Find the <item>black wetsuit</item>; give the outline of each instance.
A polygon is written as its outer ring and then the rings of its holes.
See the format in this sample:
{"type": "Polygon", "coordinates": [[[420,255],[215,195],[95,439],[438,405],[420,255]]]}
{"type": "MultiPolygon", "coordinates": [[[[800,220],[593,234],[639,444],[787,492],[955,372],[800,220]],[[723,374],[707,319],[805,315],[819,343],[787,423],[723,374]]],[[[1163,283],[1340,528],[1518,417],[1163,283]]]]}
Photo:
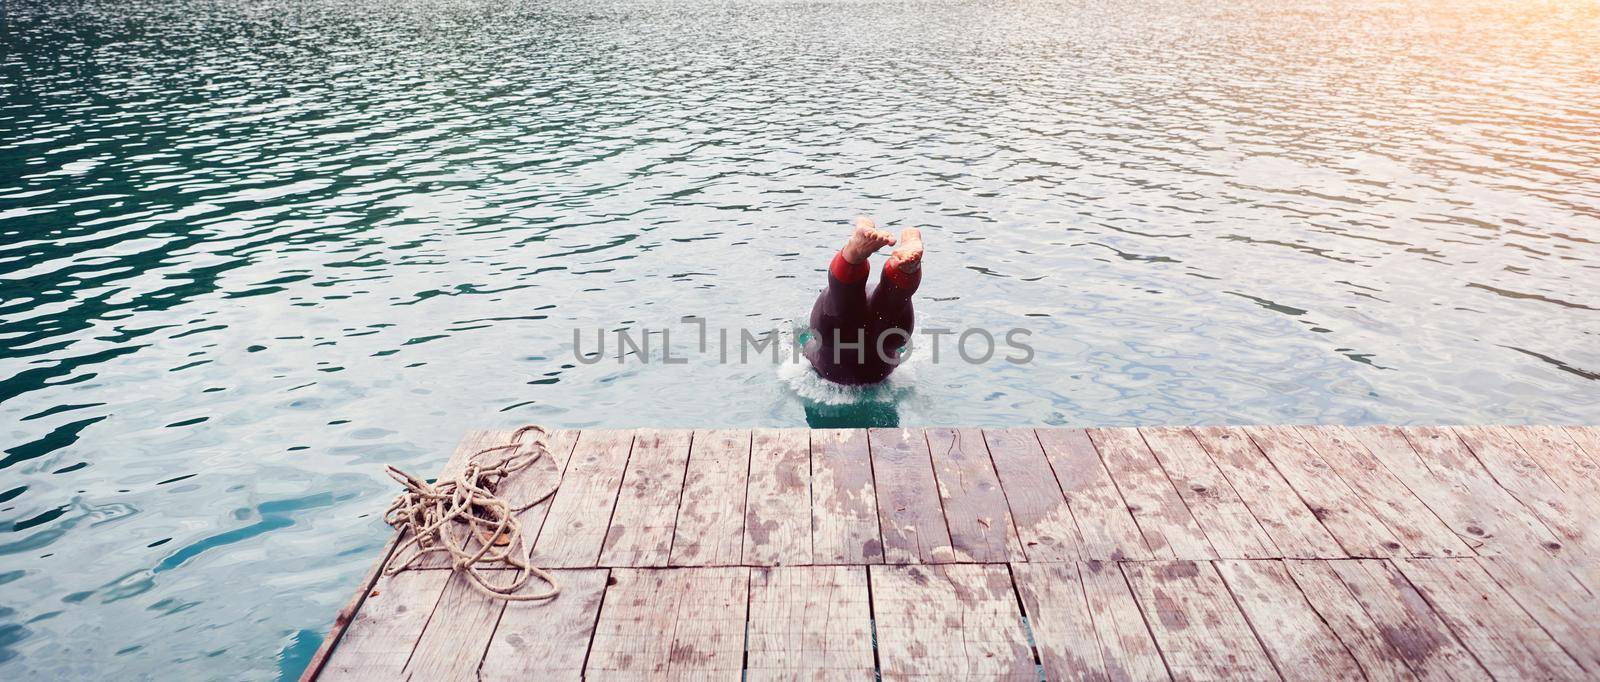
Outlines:
{"type": "Polygon", "coordinates": [[[914,326],[914,314],[911,299],[920,283],[920,268],[914,272],[901,272],[886,264],[878,285],[868,292],[866,281],[871,268],[866,262],[851,265],[838,255],[830,266],[827,285],[815,302],[810,319],[813,336],[803,349],[816,371],[824,378],[840,384],[865,384],[879,382],[888,376],[899,363],[899,349],[909,343],[914,326]]]}

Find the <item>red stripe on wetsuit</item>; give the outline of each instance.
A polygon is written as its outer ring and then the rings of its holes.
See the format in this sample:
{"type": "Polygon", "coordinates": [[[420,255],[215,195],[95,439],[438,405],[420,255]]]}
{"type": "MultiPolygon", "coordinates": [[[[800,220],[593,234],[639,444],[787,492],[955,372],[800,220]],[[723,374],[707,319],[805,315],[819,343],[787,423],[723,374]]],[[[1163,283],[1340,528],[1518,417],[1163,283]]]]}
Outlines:
{"type": "MultiPolygon", "coordinates": [[[[830,275],[844,284],[854,284],[864,282],[870,274],[870,264],[866,261],[852,265],[845,259],[842,250],[835,255],[829,267],[830,275]]],[[[920,282],[920,268],[908,272],[900,270],[892,261],[885,264],[883,271],[883,279],[898,288],[915,290],[920,282]]]]}
{"type": "Polygon", "coordinates": [[[870,265],[865,261],[854,264],[849,263],[845,258],[842,250],[835,254],[829,269],[831,275],[842,283],[851,284],[863,282],[867,279],[870,273],[870,265]]]}
{"type": "Polygon", "coordinates": [[[883,281],[888,282],[898,289],[914,291],[920,283],[920,267],[910,271],[903,271],[897,268],[894,262],[890,261],[885,264],[882,277],[883,281]]]}

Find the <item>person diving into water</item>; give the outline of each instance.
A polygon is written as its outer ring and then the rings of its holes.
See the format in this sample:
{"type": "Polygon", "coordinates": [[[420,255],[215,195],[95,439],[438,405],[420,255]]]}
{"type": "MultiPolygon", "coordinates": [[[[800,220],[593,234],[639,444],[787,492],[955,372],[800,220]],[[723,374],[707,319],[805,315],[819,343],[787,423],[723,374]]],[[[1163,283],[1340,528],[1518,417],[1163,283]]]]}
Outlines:
{"type": "Polygon", "coordinates": [[[827,284],[813,306],[810,322],[813,335],[803,350],[817,374],[834,383],[853,385],[876,383],[887,377],[900,362],[900,348],[909,342],[915,321],[911,299],[920,284],[923,243],[918,228],[904,228],[898,238],[881,229],[869,218],[857,217],[850,238],[832,260],[828,270],[827,284]],[[895,246],[875,288],[868,292],[869,257],[884,246],[895,246]]]}

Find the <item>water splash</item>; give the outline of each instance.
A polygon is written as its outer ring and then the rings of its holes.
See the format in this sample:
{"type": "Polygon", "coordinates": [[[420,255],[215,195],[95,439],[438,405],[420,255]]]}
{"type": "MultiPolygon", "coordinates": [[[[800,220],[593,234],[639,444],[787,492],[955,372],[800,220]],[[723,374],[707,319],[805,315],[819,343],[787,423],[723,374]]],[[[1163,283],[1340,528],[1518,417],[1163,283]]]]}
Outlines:
{"type": "Polygon", "coordinates": [[[816,404],[833,406],[875,404],[894,404],[902,402],[911,396],[915,388],[920,362],[913,354],[885,380],[876,384],[852,386],[839,384],[822,378],[815,370],[809,361],[802,357],[798,363],[784,363],[779,365],[776,372],[780,382],[799,399],[816,404]]]}

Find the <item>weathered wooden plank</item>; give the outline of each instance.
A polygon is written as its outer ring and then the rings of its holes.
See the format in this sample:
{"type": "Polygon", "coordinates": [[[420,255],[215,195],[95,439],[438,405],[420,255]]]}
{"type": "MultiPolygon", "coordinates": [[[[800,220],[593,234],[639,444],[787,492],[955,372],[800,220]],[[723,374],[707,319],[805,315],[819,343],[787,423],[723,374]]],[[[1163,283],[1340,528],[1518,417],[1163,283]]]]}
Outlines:
{"type": "Polygon", "coordinates": [[[670,669],[672,639],[684,593],[682,572],[693,570],[713,571],[722,569],[636,569],[614,568],[609,571],[608,585],[605,591],[585,665],[585,675],[598,678],[617,677],[640,678],[666,676],[670,669]]]}
{"type": "Polygon", "coordinates": [[[1251,427],[1243,430],[1289,482],[1325,527],[1338,541],[1348,555],[1366,557],[1408,556],[1408,552],[1393,532],[1367,503],[1321,455],[1310,447],[1291,427],[1251,427]]]}
{"type": "Polygon", "coordinates": [[[299,678],[300,682],[310,682],[317,679],[322,674],[333,651],[368,596],[375,588],[387,563],[398,543],[398,536],[394,536],[382,549],[379,558],[364,577],[358,586],[357,590],[336,615],[329,633],[323,640],[299,678]]]}
{"type": "Polygon", "coordinates": [[[1329,628],[1303,594],[1285,566],[1279,561],[1220,561],[1216,566],[1241,610],[1285,679],[1296,680],[1350,680],[1364,677],[1360,665],[1335,632],[1329,628]]]}
{"type": "MultiPolygon", "coordinates": [[[[1571,494],[1591,497],[1600,496],[1600,454],[1588,454],[1573,434],[1582,429],[1548,426],[1507,426],[1501,428],[1513,438],[1527,452],[1561,488],[1571,494]]],[[[1600,439],[1596,439],[1595,447],[1600,448],[1600,439]]]]}
{"type": "Polygon", "coordinates": [[[1072,561],[1080,558],[1082,541],[1077,523],[1052,471],[1052,467],[1033,431],[1028,429],[990,429],[982,432],[982,437],[997,472],[1003,495],[999,503],[1008,507],[1023,551],[1012,560],[1043,561],[1072,561]]]}
{"type": "Polygon", "coordinates": [[[1010,567],[1047,679],[1107,680],[1098,636],[1093,618],[1089,612],[1077,563],[1017,563],[1010,567]]]}
{"type": "Polygon", "coordinates": [[[1443,556],[1473,556],[1472,548],[1425,502],[1412,491],[1407,483],[1390,471],[1386,464],[1369,451],[1349,429],[1337,426],[1323,427],[1302,426],[1295,429],[1300,435],[1368,504],[1411,554],[1418,557],[1443,556]]]}
{"type": "Polygon", "coordinates": [[[934,476],[928,445],[921,431],[909,429],[869,429],[869,438],[886,563],[932,563],[953,561],[955,557],[934,476]]]}
{"type": "Polygon", "coordinates": [[[1090,560],[1080,565],[1080,574],[1089,611],[1094,621],[1101,647],[1101,658],[1110,680],[1155,680],[1172,679],[1169,672],[1124,574],[1117,563],[1090,560]]]}
{"type": "Polygon", "coordinates": [[[1568,570],[1572,577],[1585,587],[1591,594],[1600,595],[1600,563],[1591,559],[1587,559],[1579,561],[1564,561],[1567,565],[1568,570]]]}
{"type": "Polygon", "coordinates": [[[1208,453],[1187,429],[1171,427],[1146,427],[1138,430],[1191,513],[1204,529],[1206,536],[1219,556],[1226,558],[1280,558],[1281,553],[1208,453]]]}
{"type": "Polygon", "coordinates": [[[1569,571],[1564,562],[1553,560],[1534,561],[1527,557],[1481,557],[1476,560],[1494,580],[1503,589],[1559,643],[1565,652],[1574,658],[1590,676],[1600,676],[1600,638],[1595,631],[1600,619],[1600,599],[1569,571]]]}
{"type": "Polygon", "coordinates": [[[1181,560],[1169,562],[1123,563],[1122,568],[1146,618],[1171,674],[1175,680],[1257,679],[1279,679],[1278,674],[1210,562],[1181,560]]]}
{"type": "Polygon", "coordinates": [[[805,429],[758,429],[753,433],[744,530],[743,564],[755,566],[808,564],[812,562],[812,543],[810,497],[810,454],[809,435],[805,429]]]}
{"type": "MultiPolygon", "coordinates": [[[[555,430],[548,434],[545,442],[551,457],[538,460],[528,468],[513,474],[500,483],[498,494],[516,507],[528,505],[558,486],[567,460],[579,435],[578,431],[555,430]]],[[[487,452],[483,450],[511,443],[516,431],[471,431],[462,440],[435,480],[441,480],[459,475],[469,461],[491,462],[509,455],[512,450],[498,449],[487,452]]],[[[549,499],[515,514],[522,526],[523,540],[531,546],[535,541],[550,504],[549,499]]],[[[419,569],[441,570],[452,568],[449,554],[432,553],[417,560],[412,566],[419,569]]],[[[404,562],[415,548],[405,547],[399,560],[404,562]]],[[[524,433],[523,442],[531,441],[532,437],[524,433]]],[[[401,541],[411,539],[406,534],[401,541]]],[[[478,549],[473,543],[468,549],[478,549]]]]}
{"type": "Polygon", "coordinates": [[[1127,505],[1153,555],[1163,559],[1207,559],[1216,557],[1216,553],[1199,523],[1194,518],[1138,432],[1133,429],[1096,429],[1087,431],[1127,505]]]}
{"type": "Polygon", "coordinates": [[[1209,427],[1190,429],[1191,433],[1207,452],[1278,549],[1285,556],[1299,558],[1342,558],[1346,556],[1342,548],[1273,465],[1245,434],[1229,428],[1209,427]]]}
{"type": "Polygon", "coordinates": [[[1079,528],[1081,557],[1087,560],[1147,560],[1153,557],[1137,524],[1129,512],[1129,507],[1106,468],[1087,432],[1081,429],[1035,429],[1036,435],[1057,478],[1079,528]]]}
{"type": "Polygon", "coordinates": [[[975,429],[947,429],[933,428],[925,431],[932,457],[936,479],[956,561],[1001,562],[1024,557],[1002,489],[982,433],[975,429]]]}
{"type": "Polygon", "coordinates": [[[532,561],[536,566],[578,568],[597,565],[627,463],[633,432],[625,430],[589,430],[582,433],[570,457],[560,486],[551,502],[545,521],[533,546],[532,561]]]}
{"type": "MultiPolygon", "coordinates": [[[[1595,518],[1600,517],[1600,507],[1593,498],[1585,499],[1583,495],[1568,495],[1545,471],[1507,432],[1497,427],[1467,426],[1440,430],[1441,437],[1450,431],[1465,444],[1470,453],[1494,481],[1531,512],[1534,517],[1566,546],[1580,549],[1593,556],[1600,557],[1600,545],[1589,530],[1595,518]]],[[[1433,433],[1425,429],[1419,433],[1433,433]]]]}
{"type": "MultiPolygon", "coordinates": [[[[374,591],[383,571],[394,556],[401,543],[409,539],[409,535],[395,534],[379,553],[379,558],[363,579],[354,595],[336,615],[333,625],[301,675],[302,680],[316,679],[323,671],[334,649],[370,594],[374,591]]],[[[467,433],[453,451],[442,471],[447,475],[459,471],[471,457],[489,444],[495,444],[508,440],[511,432],[494,432],[476,431],[467,433]]],[[[448,562],[441,557],[422,558],[416,565],[420,568],[426,562],[435,562],[439,568],[448,567],[448,562]]],[[[578,432],[556,432],[567,439],[563,441],[569,450],[578,432]]],[[[560,467],[555,467],[556,480],[559,480],[560,467]]],[[[557,454],[564,462],[565,452],[557,454]]],[[[396,560],[404,561],[407,557],[400,557],[396,560]]],[[[513,487],[507,484],[502,490],[513,487]]],[[[413,549],[407,548],[407,556],[413,549]]],[[[552,449],[554,455],[559,451],[552,449]]]]}
{"type": "Polygon", "coordinates": [[[1467,559],[1399,560],[1399,568],[1476,657],[1495,677],[1503,679],[1582,679],[1582,668],[1473,560],[1467,559]]]}
{"type": "Polygon", "coordinates": [[[883,551],[867,435],[863,430],[828,429],[811,431],[812,483],[812,538],[813,560],[818,563],[882,563],[883,551]]]}
{"type": "MultiPolygon", "coordinates": [[[[475,589],[464,573],[451,572],[442,594],[405,667],[401,679],[430,680],[461,680],[475,677],[507,602],[487,596],[475,589]]],[[[516,570],[490,570],[482,572],[486,581],[495,586],[510,586],[518,575],[516,570]]],[[[535,592],[548,588],[543,583],[528,586],[535,592]]]]}
{"type": "Polygon", "coordinates": [[[602,566],[660,567],[668,564],[693,433],[686,430],[637,430],[634,439],[626,470],[606,535],[599,562],[602,566]]]}
{"type": "MultiPolygon", "coordinates": [[[[553,570],[562,591],[554,600],[506,603],[479,670],[479,679],[487,682],[521,680],[579,680],[582,676],[584,660],[591,640],[609,573],[606,569],[553,570]]],[[[541,590],[547,587],[535,579],[526,589],[541,590]]]]}
{"type": "Polygon", "coordinates": [[[447,571],[425,570],[407,570],[391,576],[381,576],[368,595],[331,653],[318,678],[325,680],[399,679],[452,573],[447,571]]]}
{"type": "MultiPolygon", "coordinates": [[[[497,494],[515,509],[523,509],[516,515],[523,527],[526,542],[532,543],[545,519],[552,500],[548,499],[530,507],[534,501],[549,497],[548,493],[558,489],[571,454],[581,434],[576,430],[551,430],[544,441],[550,457],[542,457],[527,468],[508,477],[500,483],[497,494]]],[[[509,443],[516,432],[501,432],[500,436],[489,438],[489,444],[509,443]]],[[[505,455],[507,451],[483,455],[478,459],[493,458],[505,455]]],[[[529,442],[534,438],[524,433],[521,443],[529,442]]]]}
{"type": "Polygon", "coordinates": [[[870,575],[880,663],[884,679],[950,678],[1037,680],[1036,673],[1009,575],[1004,565],[953,564],[944,565],[872,566],[870,575]]]}
{"type": "Polygon", "coordinates": [[[707,570],[684,571],[680,588],[684,594],[677,617],[670,650],[670,674],[672,678],[689,680],[718,679],[738,680],[742,674],[749,591],[750,570],[741,566],[707,570]]]}
{"type": "Polygon", "coordinates": [[[500,458],[509,453],[505,450],[497,450],[487,453],[481,451],[492,447],[510,444],[515,431],[474,430],[466,433],[439,472],[437,480],[447,479],[459,475],[469,462],[500,458]]]}
{"type": "Polygon", "coordinates": [[[674,566],[735,565],[741,562],[744,540],[745,504],[751,452],[751,433],[746,430],[697,431],[694,435],[669,563],[674,566]]]}
{"type": "MultiPolygon", "coordinates": [[[[1600,430],[1592,428],[1540,426],[1514,426],[1505,428],[1565,492],[1580,518],[1592,519],[1600,516],[1600,430]],[[1588,453],[1584,448],[1584,440],[1588,441],[1588,453]]],[[[1573,576],[1590,591],[1600,594],[1600,553],[1595,550],[1596,538],[1594,533],[1588,533],[1590,540],[1586,558],[1569,563],[1573,576]]]]}
{"type": "Polygon", "coordinates": [[[1501,531],[1497,533],[1484,528],[1480,539],[1497,544],[1496,551],[1487,554],[1514,554],[1527,551],[1540,551],[1559,556],[1564,547],[1558,538],[1524,505],[1495,481],[1454,433],[1447,430],[1423,427],[1399,429],[1392,427],[1372,427],[1380,431],[1398,432],[1414,450],[1434,477],[1452,487],[1474,510],[1474,516],[1480,519],[1491,519],[1501,531]]]}
{"type": "Polygon", "coordinates": [[[1386,629],[1381,628],[1365,611],[1327,561],[1286,560],[1285,567],[1305,598],[1359,664],[1369,680],[1416,680],[1416,676],[1409,668],[1404,657],[1390,644],[1386,629]]]}
{"type": "MultiPolygon", "coordinates": [[[[571,454],[580,435],[580,431],[555,429],[548,432],[544,437],[548,457],[541,457],[526,469],[514,473],[499,483],[497,494],[515,509],[525,507],[542,498],[551,497],[547,494],[558,488],[571,454]]],[[[470,431],[458,446],[451,458],[440,471],[439,480],[457,476],[470,461],[485,466],[509,456],[525,453],[527,447],[538,437],[529,432],[518,438],[515,430],[500,431],[470,431]],[[512,444],[520,445],[516,449],[503,447],[512,444]]],[[[548,499],[544,503],[525,510],[518,515],[525,525],[525,532],[536,532],[548,506],[548,499]]]]}
{"type": "Polygon", "coordinates": [[[870,679],[874,673],[870,608],[866,569],[860,566],[804,566],[752,570],[748,630],[747,679],[819,680],[870,679]]]}
{"type": "Polygon", "coordinates": [[[1122,575],[1115,564],[1094,562],[1092,580],[1085,580],[1077,563],[1011,564],[1011,569],[1047,679],[1103,680],[1168,679],[1166,669],[1122,575]]]}
{"type": "MultiPolygon", "coordinates": [[[[1328,561],[1323,565],[1333,570],[1376,627],[1376,631],[1392,649],[1398,653],[1419,678],[1427,680],[1489,680],[1488,675],[1423,598],[1393,565],[1383,560],[1328,561]]],[[[1308,564],[1295,562],[1298,578],[1308,564]]]]}
{"type": "Polygon", "coordinates": [[[741,567],[654,569],[611,569],[612,583],[605,593],[585,669],[586,676],[592,679],[640,678],[659,679],[739,679],[742,666],[743,642],[749,586],[749,569],[741,567]]]}
{"type": "Polygon", "coordinates": [[[1473,499],[1472,492],[1463,484],[1436,475],[1397,427],[1357,427],[1344,430],[1356,439],[1430,509],[1476,554],[1492,554],[1501,552],[1504,544],[1494,539],[1506,534],[1507,521],[1497,517],[1493,509],[1481,501],[1473,499]]]}
{"type": "Polygon", "coordinates": [[[1563,427],[1545,427],[1553,430],[1558,428],[1578,447],[1578,451],[1573,454],[1575,460],[1572,465],[1577,468],[1582,475],[1596,485],[1600,485],[1600,426],[1567,426],[1563,427]],[[1577,455],[1582,455],[1581,460],[1577,455]]]}

